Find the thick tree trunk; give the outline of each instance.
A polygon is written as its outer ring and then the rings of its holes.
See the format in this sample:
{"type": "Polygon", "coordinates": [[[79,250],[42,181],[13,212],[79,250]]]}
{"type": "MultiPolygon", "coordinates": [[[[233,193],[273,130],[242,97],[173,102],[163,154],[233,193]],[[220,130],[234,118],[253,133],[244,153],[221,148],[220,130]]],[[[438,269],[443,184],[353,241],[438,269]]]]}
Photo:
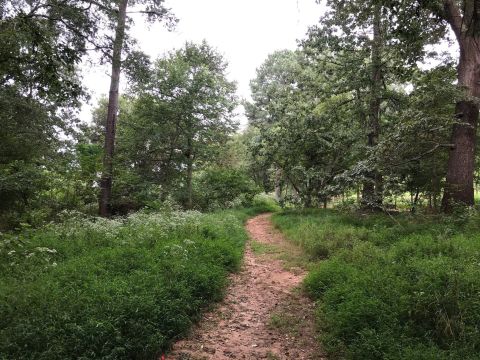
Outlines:
{"type": "Polygon", "coordinates": [[[374,202],[375,187],[373,182],[371,179],[373,176],[371,172],[369,172],[366,176],[368,180],[364,181],[363,185],[362,190],[361,204],[363,209],[369,209],[374,208],[374,206],[375,200],[374,202]]]}
{"type": "Polygon", "coordinates": [[[111,215],[111,201],[113,174],[113,163],[115,136],[119,98],[119,87],[121,68],[121,56],[125,35],[126,13],[127,12],[128,0],[121,0],[119,5],[118,18],[118,22],[115,35],[112,58],[112,67],[108,109],[105,130],[105,140],[104,149],[103,170],[100,185],[99,212],[100,216],[107,217],[111,215]]]}
{"type": "MultiPolygon", "coordinates": [[[[382,75],[382,56],[381,19],[381,5],[376,5],[374,11],[373,30],[373,34],[371,54],[372,65],[371,82],[371,89],[369,111],[369,120],[367,144],[369,148],[374,148],[378,143],[380,132],[380,117],[381,97],[382,75]]],[[[383,179],[376,169],[372,169],[367,175],[367,179],[363,185],[362,202],[364,208],[371,209],[381,209],[383,200],[383,179]]]]}
{"type": "Polygon", "coordinates": [[[460,59],[458,69],[458,84],[465,89],[465,99],[457,103],[456,108],[456,118],[457,122],[453,125],[451,140],[453,146],[450,151],[443,199],[442,200],[442,207],[445,212],[450,212],[455,204],[474,205],[474,180],[475,162],[476,136],[479,113],[479,108],[478,99],[480,96],[480,51],[478,48],[479,39],[472,36],[466,36],[459,39],[460,47],[460,59]]]}

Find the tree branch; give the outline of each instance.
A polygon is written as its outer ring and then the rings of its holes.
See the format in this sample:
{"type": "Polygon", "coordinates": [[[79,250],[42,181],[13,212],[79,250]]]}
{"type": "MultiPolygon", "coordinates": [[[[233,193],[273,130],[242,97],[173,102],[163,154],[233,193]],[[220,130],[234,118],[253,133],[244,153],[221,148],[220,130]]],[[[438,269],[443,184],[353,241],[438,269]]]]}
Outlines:
{"type": "Polygon", "coordinates": [[[450,149],[454,147],[454,144],[436,144],[434,147],[428,150],[413,158],[408,159],[402,162],[394,164],[391,166],[396,167],[401,166],[411,162],[418,161],[422,159],[424,157],[430,154],[435,152],[438,149],[442,147],[450,148],[450,149]]]}
{"type": "Polygon", "coordinates": [[[463,19],[460,10],[456,4],[453,0],[444,0],[444,4],[445,20],[449,23],[457,38],[460,43],[461,40],[463,19]]]}

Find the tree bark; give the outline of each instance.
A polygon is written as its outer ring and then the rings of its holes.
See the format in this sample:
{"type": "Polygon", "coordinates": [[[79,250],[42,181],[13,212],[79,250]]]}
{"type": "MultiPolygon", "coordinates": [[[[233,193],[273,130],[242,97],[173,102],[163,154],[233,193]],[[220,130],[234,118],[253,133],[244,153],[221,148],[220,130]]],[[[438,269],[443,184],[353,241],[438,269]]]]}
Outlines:
{"type": "Polygon", "coordinates": [[[107,217],[111,216],[111,202],[113,175],[113,164],[115,137],[119,98],[119,87],[121,68],[121,56],[125,35],[125,29],[128,0],[121,0],[119,5],[118,14],[118,21],[115,36],[112,58],[112,67],[108,109],[105,130],[104,154],[102,175],[100,185],[99,212],[100,216],[107,217]]]}
{"type": "Polygon", "coordinates": [[[460,101],[456,107],[456,111],[459,118],[459,123],[454,124],[452,134],[452,141],[453,147],[450,151],[442,206],[445,212],[450,212],[455,204],[474,205],[474,187],[473,187],[475,163],[476,134],[479,106],[470,101],[460,101]]]}
{"type": "Polygon", "coordinates": [[[312,206],[312,197],[309,191],[304,198],[304,208],[311,208],[312,206]]]}
{"type": "Polygon", "coordinates": [[[283,203],[282,190],[282,171],[281,169],[277,167],[275,170],[275,198],[278,203],[281,204],[283,203]]]}
{"type": "Polygon", "coordinates": [[[412,204],[411,212],[414,213],[416,212],[419,196],[420,190],[417,186],[414,198],[412,204]]]}
{"type": "Polygon", "coordinates": [[[193,168],[193,155],[192,142],[191,138],[189,138],[187,144],[187,176],[186,180],[187,192],[187,199],[186,208],[190,210],[193,209],[193,190],[192,186],[193,168]]]}
{"type": "Polygon", "coordinates": [[[480,23],[480,5],[475,1],[465,1],[463,18],[457,5],[452,0],[445,0],[444,4],[445,16],[456,36],[460,49],[460,57],[458,67],[458,83],[465,91],[465,98],[456,104],[455,116],[457,121],[453,126],[451,140],[453,145],[450,150],[446,177],[446,181],[442,203],[442,209],[446,212],[451,212],[455,204],[474,205],[474,183],[476,136],[479,113],[480,81],[480,51],[479,47],[480,39],[478,35],[480,23]]]}
{"type": "MultiPolygon", "coordinates": [[[[381,24],[381,6],[376,4],[374,9],[373,30],[373,35],[371,53],[372,66],[371,81],[371,92],[370,96],[368,133],[367,146],[372,149],[377,145],[380,133],[380,113],[381,101],[382,71],[382,47],[381,24]]],[[[367,173],[367,179],[363,185],[362,202],[364,208],[376,210],[381,209],[383,200],[383,180],[381,175],[375,168],[367,173]]]]}

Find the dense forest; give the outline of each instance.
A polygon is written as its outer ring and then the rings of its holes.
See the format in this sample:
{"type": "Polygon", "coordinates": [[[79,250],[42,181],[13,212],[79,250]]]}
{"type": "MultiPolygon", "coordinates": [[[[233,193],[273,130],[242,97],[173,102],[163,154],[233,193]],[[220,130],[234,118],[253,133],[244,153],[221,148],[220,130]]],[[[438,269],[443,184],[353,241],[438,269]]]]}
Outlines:
{"type": "MultiPolygon", "coordinates": [[[[241,273],[244,252],[274,256],[285,249],[257,243],[245,222],[261,213],[272,213],[271,222],[300,253],[294,262],[306,274],[299,287],[315,308],[316,336],[326,359],[480,359],[480,214],[478,209],[479,169],[477,142],[480,88],[480,2],[476,0],[338,0],[316,1],[326,10],[315,26],[309,27],[295,49],[278,49],[258,65],[255,78],[250,80],[251,98],[242,99],[229,75],[228,58],[208,42],[188,42],[155,59],[145,54],[131,33],[134,23],[160,23],[172,32],[182,19],[161,0],[0,0],[0,359],[155,359],[170,351],[177,340],[184,338],[212,304],[223,300],[232,273],[241,273]],[[80,121],[79,109],[91,96],[81,77],[86,63],[109,67],[110,89],[95,105],[89,121],[80,121]],[[242,110],[249,122],[240,126],[242,110]]],[[[290,359],[269,350],[267,358],[290,359]]]]}

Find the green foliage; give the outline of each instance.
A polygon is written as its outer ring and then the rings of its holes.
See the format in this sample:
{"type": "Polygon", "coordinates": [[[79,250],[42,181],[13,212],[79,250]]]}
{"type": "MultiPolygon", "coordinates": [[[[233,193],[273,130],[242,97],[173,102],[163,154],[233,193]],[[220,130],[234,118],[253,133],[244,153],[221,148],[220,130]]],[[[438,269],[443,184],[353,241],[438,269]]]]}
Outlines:
{"type": "Polygon", "coordinates": [[[302,245],[312,257],[329,257],[314,268],[305,279],[304,285],[310,296],[318,301],[318,322],[321,328],[322,341],[332,358],[361,359],[477,359],[480,346],[480,302],[478,296],[480,289],[480,236],[477,213],[467,214],[455,221],[447,217],[426,217],[418,218],[406,215],[397,215],[393,218],[386,215],[360,215],[344,214],[334,211],[282,212],[274,216],[274,222],[294,241],[302,245]]]}
{"type": "Polygon", "coordinates": [[[257,213],[273,212],[277,212],[281,209],[279,205],[276,201],[275,199],[268,195],[264,194],[258,194],[260,195],[256,195],[253,199],[252,206],[246,209],[252,209],[257,213]]]}
{"type": "MultiPolygon", "coordinates": [[[[93,186],[94,180],[92,164],[96,162],[96,154],[90,153],[92,162],[89,166],[85,162],[86,148],[81,143],[77,150],[72,142],[76,137],[77,110],[81,100],[87,97],[78,75],[79,65],[89,50],[95,50],[100,56],[95,58],[111,62],[112,35],[118,16],[118,1],[97,1],[81,0],[61,1],[39,0],[2,0],[0,5],[0,129],[0,197],[3,203],[0,212],[0,229],[13,228],[24,220],[36,225],[50,219],[58,210],[76,208],[84,212],[96,198],[93,186]],[[85,166],[89,167],[88,179],[85,166]]],[[[163,5],[163,0],[133,1],[128,2],[133,6],[143,6],[149,20],[163,20],[172,25],[176,20],[163,5]]],[[[124,54],[129,55],[124,67],[135,67],[138,73],[141,64],[148,65],[144,55],[132,50],[133,40],[127,36],[124,54]]],[[[130,78],[141,76],[130,72],[130,78]]]]}
{"type": "MultiPolygon", "coordinates": [[[[151,66],[144,58],[145,66],[143,80],[132,84],[129,95],[120,98],[120,109],[117,133],[115,164],[115,181],[113,185],[113,212],[119,214],[124,214],[148,206],[153,202],[162,202],[169,196],[175,195],[175,200],[188,207],[189,196],[193,191],[193,175],[217,164],[217,159],[223,156],[225,160],[231,156],[223,155],[228,149],[227,143],[237,127],[233,114],[236,105],[235,84],[227,79],[226,74],[227,64],[222,56],[204,41],[199,44],[187,43],[184,47],[159,58],[151,66]]],[[[93,113],[93,124],[84,128],[82,143],[88,145],[92,144],[103,145],[102,125],[106,116],[107,100],[102,99],[93,113]]],[[[212,208],[234,200],[227,197],[223,199],[213,199],[217,204],[193,203],[191,208],[212,208]]]]}
{"type": "Polygon", "coordinates": [[[319,206],[338,196],[363,186],[363,203],[382,207],[382,200],[408,191],[429,197],[435,208],[442,191],[448,153],[453,109],[460,93],[455,84],[456,74],[454,63],[447,55],[428,50],[426,44],[436,44],[445,34],[445,24],[432,19],[424,2],[346,1],[328,0],[328,9],[318,25],[312,27],[296,51],[283,50],[272,53],[258,69],[256,77],[251,81],[252,101],[246,105],[246,115],[257,134],[250,142],[250,149],[257,165],[268,178],[262,183],[274,185],[278,197],[305,207],[319,206]],[[412,23],[411,16],[418,18],[419,24],[412,23]]]}
{"type": "Polygon", "coordinates": [[[91,17],[94,9],[85,9],[81,1],[58,2],[14,0],[4,0],[1,7],[0,40],[0,89],[14,89],[19,95],[31,99],[40,100],[43,105],[57,106],[62,105],[78,105],[77,101],[83,90],[76,76],[76,68],[86,51],[85,46],[85,38],[95,25],[91,17]]]}
{"type": "Polygon", "coordinates": [[[137,213],[125,219],[106,220],[97,218],[87,219],[80,215],[66,214],[67,220],[57,225],[51,224],[35,231],[26,228],[20,233],[2,235],[0,246],[0,358],[17,359],[64,359],[72,357],[86,359],[149,359],[168,348],[172,340],[184,335],[207,305],[222,298],[228,272],[239,269],[246,235],[242,225],[248,214],[242,211],[204,215],[197,212],[165,211],[161,213],[137,213]]]}
{"type": "Polygon", "coordinates": [[[318,204],[339,192],[334,186],[334,178],[351,164],[354,157],[359,128],[350,121],[345,121],[351,115],[340,105],[353,99],[347,95],[324,97],[328,81],[327,74],[332,68],[329,64],[322,67],[315,58],[309,56],[302,48],[295,52],[283,50],[271,54],[257,71],[257,76],[251,83],[253,103],[247,105],[247,115],[252,126],[258,129],[258,134],[250,143],[250,148],[256,161],[276,177],[276,187],[289,187],[306,207],[318,204]]]}
{"type": "Polygon", "coordinates": [[[236,206],[251,206],[254,197],[259,191],[254,182],[248,176],[245,172],[233,169],[216,169],[212,168],[199,173],[193,180],[194,196],[193,200],[196,207],[205,210],[210,210],[220,208],[230,208],[236,206]]]}

